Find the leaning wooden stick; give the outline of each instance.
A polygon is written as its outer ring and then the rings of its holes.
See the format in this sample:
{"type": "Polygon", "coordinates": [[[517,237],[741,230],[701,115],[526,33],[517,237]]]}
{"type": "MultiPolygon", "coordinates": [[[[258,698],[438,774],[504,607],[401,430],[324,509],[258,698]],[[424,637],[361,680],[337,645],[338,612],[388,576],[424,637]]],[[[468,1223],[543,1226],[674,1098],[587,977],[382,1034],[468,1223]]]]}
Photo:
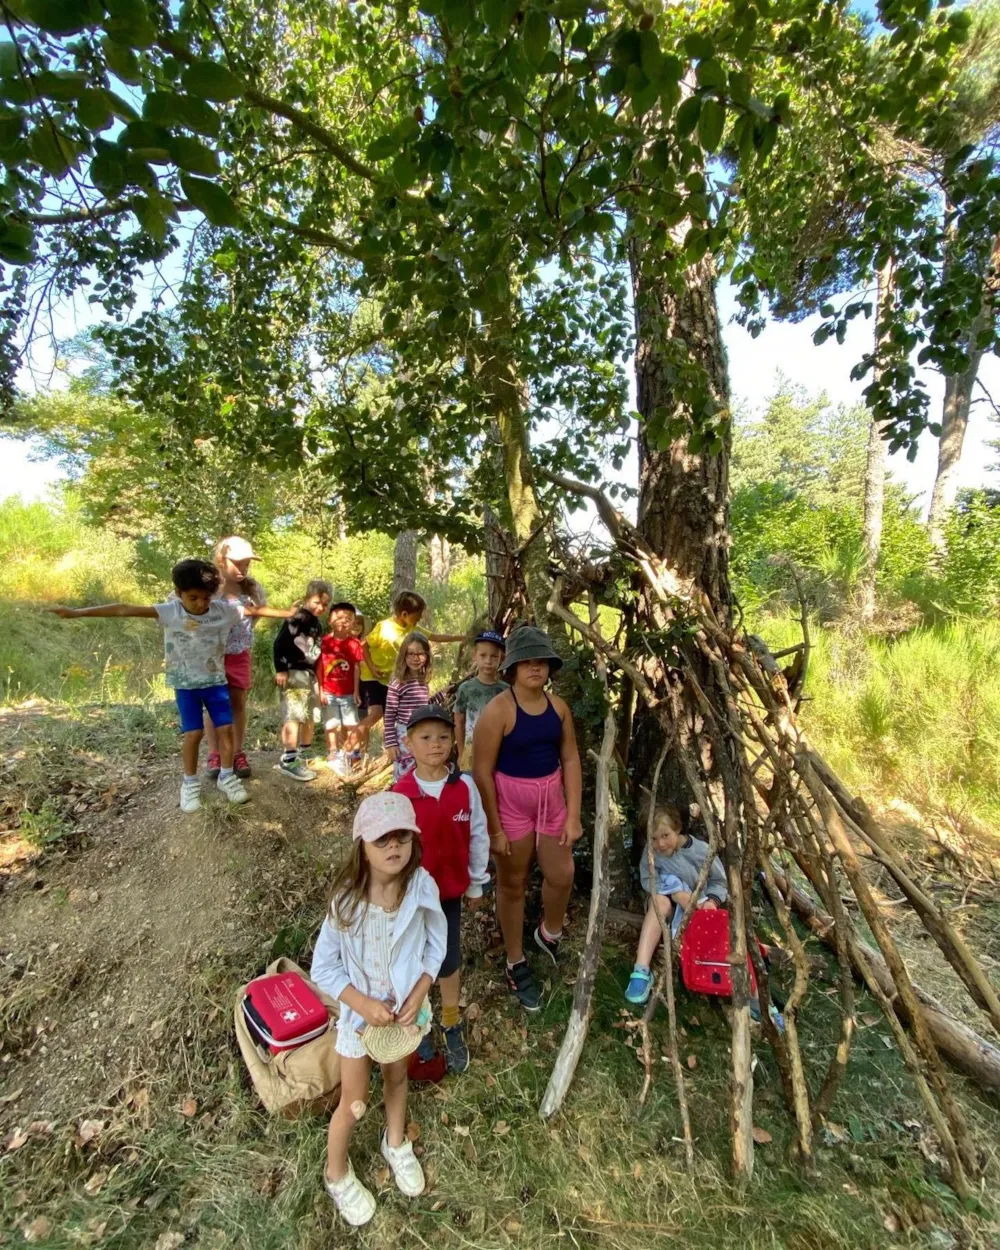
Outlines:
{"type": "MultiPolygon", "coordinates": [[[[592,998],[603,940],[609,896],[608,851],[608,829],[610,817],[610,767],[615,748],[616,720],[608,695],[607,672],[603,657],[598,651],[595,655],[597,671],[603,682],[607,706],[602,743],[598,757],[595,802],[596,810],[593,841],[593,880],[586,938],[580,962],[570,1019],[540,1108],[542,1119],[548,1119],[560,1109],[570,1086],[586,1040],[592,1009],[592,998]]],[[[590,603],[592,627],[599,632],[596,600],[591,596],[590,603]]]]}

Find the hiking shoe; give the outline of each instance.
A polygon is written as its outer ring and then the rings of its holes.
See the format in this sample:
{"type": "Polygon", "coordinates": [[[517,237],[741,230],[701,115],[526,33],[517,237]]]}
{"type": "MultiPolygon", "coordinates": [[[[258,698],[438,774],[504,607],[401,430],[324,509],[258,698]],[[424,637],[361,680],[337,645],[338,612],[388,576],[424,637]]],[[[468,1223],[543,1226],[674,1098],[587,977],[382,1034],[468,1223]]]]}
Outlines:
{"type": "Polygon", "coordinates": [[[182,781],[180,793],[180,807],[183,813],[192,813],[201,809],[200,785],[196,782],[192,784],[182,781]]]}
{"type": "Polygon", "coordinates": [[[252,773],[251,765],[244,750],[235,752],[233,762],[233,769],[236,776],[242,779],[249,778],[252,773]]]}
{"type": "Polygon", "coordinates": [[[373,1195],[357,1178],[350,1160],[348,1160],[348,1170],[344,1177],[337,1181],[330,1181],[324,1165],[324,1185],[327,1193],[334,1203],[344,1221],[353,1226],[361,1226],[370,1221],[376,1211],[376,1203],[373,1195]]]}
{"type": "Polygon", "coordinates": [[[418,1197],[425,1189],[425,1178],[421,1166],[414,1153],[412,1142],[405,1138],[401,1146],[397,1147],[388,1146],[387,1133],[383,1132],[381,1142],[381,1152],[392,1172],[396,1184],[401,1193],[408,1197],[418,1197]]]}
{"type": "Polygon", "coordinates": [[[344,751],[339,751],[334,754],[333,758],[332,767],[335,774],[341,778],[346,779],[351,776],[351,767],[346,754],[344,751]]]}
{"type": "Polygon", "coordinates": [[[534,938],[536,945],[548,955],[552,961],[554,965],[558,965],[558,953],[561,937],[553,939],[548,937],[542,930],[542,926],[540,925],[534,929],[534,938]]]}
{"type": "Polygon", "coordinates": [[[241,804],[249,801],[250,796],[239,778],[234,773],[224,777],[220,776],[217,782],[217,787],[232,804],[241,804]]]}
{"type": "Polygon", "coordinates": [[[280,760],[278,767],[281,773],[299,782],[308,782],[316,779],[317,773],[298,757],[297,757],[290,761],[280,760]]]}
{"type": "Polygon", "coordinates": [[[625,993],[625,1000],[631,1004],[639,1006],[646,1004],[650,996],[653,982],[653,978],[649,969],[636,964],[632,972],[625,993]]]}
{"type": "Polygon", "coordinates": [[[212,751],[207,754],[205,769],[206,776],[213,780],[217,779],[221,770],[221,757],[219,751],[212,751]]]}
{"type": "Polygon", "coordinates": [[[466,1038],[465,1025],[461,1022],[453,1026],[448,1026],[443,1028],[448,1073],[459,1074],[463,1073],[468,1069],[470,1062],[470,1056],[466,1038]]]}
{"type": "Polygon", "coordinates": [[[532,1013],[539,1011],[541,1007],[541,996],[526,959],[522,959],[512,967],[506,967],[506,976],[508,988],[513,992],[524,1009],[532,1013]]]}

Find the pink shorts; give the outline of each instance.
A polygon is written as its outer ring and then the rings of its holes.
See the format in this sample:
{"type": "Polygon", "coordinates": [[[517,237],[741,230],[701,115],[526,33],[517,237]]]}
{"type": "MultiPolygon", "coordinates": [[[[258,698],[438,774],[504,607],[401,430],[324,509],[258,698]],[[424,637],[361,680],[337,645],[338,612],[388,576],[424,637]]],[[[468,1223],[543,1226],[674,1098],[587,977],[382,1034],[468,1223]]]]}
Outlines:
{"type": "Polygon", "coordinates": [[[509,840],[518,841],[532,833],[557,837],[562,834],[567,816],[567,812],[561,767],[547,776],[539,778],[518,778],[496,771],[494,779],[501,825],[509,840]]]}
{"type": "Polygon", "coordinates": [[[252,683],[251,650],[246,650],[238,653],[225,655],[225,671],[227,682],[230,686],[244,690],[250,690],[252,683]]]}

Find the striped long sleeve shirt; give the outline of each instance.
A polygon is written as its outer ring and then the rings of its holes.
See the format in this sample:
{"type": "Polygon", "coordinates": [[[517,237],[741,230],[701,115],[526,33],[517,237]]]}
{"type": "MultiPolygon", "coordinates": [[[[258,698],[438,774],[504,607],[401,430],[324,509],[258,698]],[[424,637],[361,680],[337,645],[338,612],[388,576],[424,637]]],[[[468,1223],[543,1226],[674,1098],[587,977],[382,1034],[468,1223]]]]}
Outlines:
{"type": "Polygon", "coordinates": [[[395,680],[389,685],[384,712],[384,743],[386,748],[402,748],[400,740],[411,715],[416,708],[429,702],[430,698],[428,686],[422,682],[411,681],[401,682],[395,680]]]}

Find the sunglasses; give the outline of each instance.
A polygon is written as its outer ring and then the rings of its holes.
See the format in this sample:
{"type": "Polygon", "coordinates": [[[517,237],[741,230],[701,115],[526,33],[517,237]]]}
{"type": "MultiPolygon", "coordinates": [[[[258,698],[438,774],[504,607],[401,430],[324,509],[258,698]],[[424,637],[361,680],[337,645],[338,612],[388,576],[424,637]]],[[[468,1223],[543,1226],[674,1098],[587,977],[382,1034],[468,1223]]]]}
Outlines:
{"type": "Polygon", "coordinates": [[[373,840],[371,844],[380,850],[385,849],[394,841],[401,845],[407,845],[412,841],[413,835],[412,831],[406,830],[393,831],[373,840]]]}

